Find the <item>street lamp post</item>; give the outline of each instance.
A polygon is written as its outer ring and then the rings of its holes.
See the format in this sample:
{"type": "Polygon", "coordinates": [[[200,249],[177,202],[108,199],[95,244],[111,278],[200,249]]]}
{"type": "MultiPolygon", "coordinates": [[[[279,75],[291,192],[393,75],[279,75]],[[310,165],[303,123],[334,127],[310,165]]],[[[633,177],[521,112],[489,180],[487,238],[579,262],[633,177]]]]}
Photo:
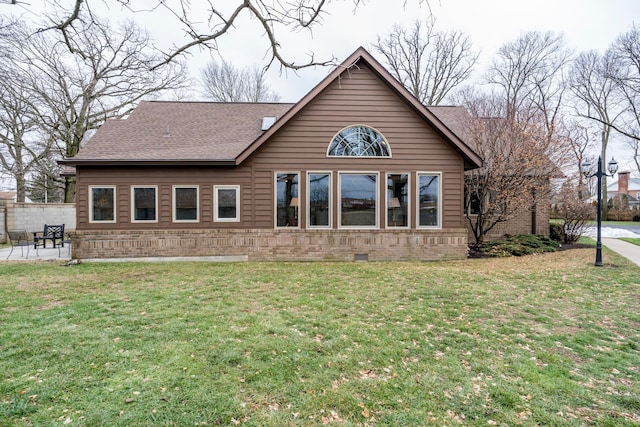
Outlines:
{"type": "Polygon", "coordinates": [[[590,162],[586,161],[580,166],[583,174],[586,178],[591,177],[597,177],[597,228],[596,255],[595,266],[602,266],[602,250],[601,233],[602,211],[602,176],[614,176],[618,169],[618,163],[612,158],[612,160],[608,162],[607,166],[608,174],[603,171],[602,164],[602,159],[599,155],[597,166],[597,169],[595,173],[592,172],[592,166],[590,162]]]}

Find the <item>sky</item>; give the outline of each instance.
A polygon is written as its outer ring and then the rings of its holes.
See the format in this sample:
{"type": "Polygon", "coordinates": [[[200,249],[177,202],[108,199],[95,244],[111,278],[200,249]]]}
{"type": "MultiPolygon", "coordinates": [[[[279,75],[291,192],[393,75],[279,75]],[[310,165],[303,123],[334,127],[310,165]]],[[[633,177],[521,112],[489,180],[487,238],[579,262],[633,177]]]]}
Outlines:
{"type": "MultiPolygon", "coordinates": [[[[551,31],[563,34],[568,47],[578,52],[592,49],[602,52],[621,34],[629,30],[634,23],[640,25],[640,0],[431,0],[427,2],[416,0],[365,0],[355,9],[353,0],[334,0],[327,4],[328,14],[323,16],[321,25],[314,27],[312,31],[302,30],[296,32],[278,31],[278,40],[287,59],[300,63],[307,61],[311,53],[318,59],[329,59],[335,57],[339,63],[362,45],[376,56],[372,46],[378,35],[386,36],[394,24],[409,27],[417,19],[424,19],[432,14],[435,18],[436,30],[458,30],[468,35],[475,50],[480,51],[480,61],[471,80],[479,83],[486,68],[500,47],[528,31],[551,31]]],[[[199,76],[200,71],[211,58],[223,58],[237,67],[263,66],[266,62],[269,44],[257,21],[243,16],[234,29],[220,39],[217,52],[194,50],[187,58],[192,75],[199,76]]],[[[329,66],[304,69],[296,72],[284,71],[274,64],[267,73],[268,83],[284,102],[296,102],[316,85],[332,70],[329,66]]],[[[147,28],[160,46],[168,47],[173,43],[180,43],[183,33],[169,14],[156,12],[129,15],[141,26],[147,28]]],[[[106,0],[98,14],[114,20],[122,19],[123,15],[114,0],[106,0]]],[[[46,13],[42,0],[26,0],[20,6],[25,13],[46,13]]],[[[627,156],[620,144],[612,143],[612,153],[621,159],[627,156]]],[[[211,0],[218,7],[232,7],[238,0],[211,0]]],[[[0,14],[13,13],[15,6],[0,3],[0,14]]],[[[138,5],[151,4],[149,0],[131,0],[129,4],[138,5]]],[[[90,0],[90,4],[96,9],[101,6],[101,0],[90,0]]],[[[204,4],[203,0],[190,0],[193,7],[204,4]]],[[[73,4],[73,0],[58,0],[63,4],[73,4]]]]}

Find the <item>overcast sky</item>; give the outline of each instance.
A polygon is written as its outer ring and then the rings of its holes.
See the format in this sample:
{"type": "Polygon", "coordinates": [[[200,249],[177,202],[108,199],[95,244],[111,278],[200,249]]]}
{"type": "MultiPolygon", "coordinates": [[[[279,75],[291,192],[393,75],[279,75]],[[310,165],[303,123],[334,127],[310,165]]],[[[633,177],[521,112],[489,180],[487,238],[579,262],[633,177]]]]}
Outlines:
{"type": "MultiPolygon", "coordinates": [[[[429,0],[428,5],[417,0],[402,0],[368,0],[354,11],[353,0],[329,2],[326,15],[312,33],[304,30],[293,33],[285,31],[278,32],[278,40],[287,59],[300,63],[308,60],[308,54],[313,53],[318,60],[334,57],[340,62],[362,45],[376,56],[371,45],[376,41],[378,35],[385,36],[395,23],[408,27],[417,19],[423,19],[432,14],[436,17],[436,30],[459,30],[469,36],[475,49],[480,51],[480,62],[473,77],[478,81],[500,46],[515,39],[522,33],[528,31],[553,31],[563,34],[568,46],[576,51],[593,49],[603,52],[618,35],[629,30],[634,23],[640,24],[640,0],[429,0]]],[[[239,67],[265,64],[269,44],[257,22],[245,16],[238,23],[235,29],[219,40],[219,52],[206,52],[195,50],[187,57],[192,75],[199,76],[200,69],[213,57],[217,59],[221,57],[239,67]]],[[[268,83],[284,102],[296,102],[332,70],[322,67],[284,72],[274,65],[268,75],[268,83]]],[[[150,14],[141,13],[129,14],[140,26],[146,27],[161,46],[167,46],[176,40],[179,45],[182,33],[173,17],[156,11],[150,14]]],[[[46,13],[41,0],[22,2],[21,8],[26,13],[46,13]]],[[[122,19],[123,15],[113,0],[106,0],[111,7],[99,13],[112,20],[122,19]]],[[[230,7],[238,4],[236,0],[217,0],[216,7],[230,7]]],[[[0,3],[0,13],[14,13],[16,6],[0,3]]],[[[89,2],[94,9],[105,4],[97,0],[89,2]]],[[[131,5],[149,4],[147,0],[132,0],[131,5]]],[[[200,0],[191,0],[191,5],[205,4],[200,0]]],[[[73,0],[59,0],[64,4],[73,4],[73,0]]]]}

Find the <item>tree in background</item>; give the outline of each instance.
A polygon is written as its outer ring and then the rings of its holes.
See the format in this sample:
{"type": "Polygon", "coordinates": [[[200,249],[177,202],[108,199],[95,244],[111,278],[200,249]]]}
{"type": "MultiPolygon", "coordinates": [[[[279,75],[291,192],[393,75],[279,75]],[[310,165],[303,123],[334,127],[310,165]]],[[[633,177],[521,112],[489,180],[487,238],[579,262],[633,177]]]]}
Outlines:
{"type": "MultiPolygon", "coordinates": [[[[58,151],[58,156],[69,158],[75,156],[88,135],[107,119],[120,117],[129,111],[141,100],[185,85],[185,67],[178,62],[172,62],[154,71],[149,70],[160,60],[148,35],[132,23],[126,23],[118,29],[111,28],[109,24],[94,17],[87,19],[79,15],[73,21],[73,26],[68,26],[63,33],[47,32],[37,32],[24,26],[1,40],[12,49],[10,59],[5,65],[24,77],[29,102],[15,109],[16,114],[31,118],[43,136],[43,141],[50,141],[58,151]],[[65,35],[65,40],[55,39],[56,35],[65,35]]],[[[75,177],[65,177],[65,202],[73,202],[75,195],[75,177]]],[[[25,145],[20,141],[14,139],[13,144],[25,145]]]]}
{"type": "Polygon", "coordinates": [[[633,151],[636,170],[640,172],[640,26],[634,25],[629,31],[619,36],[609,49],[616,65],[611,76],[618,92],[623,109],[623,113],[620,118],[620,123],[611,123],[612,127],[626,137],[629,146],[633,151]]]}
{"type": "MultiPolygon", "coordinates": [[[[578,55],[571,68],[570,75],[570,83],[577,115],[583,118],[593,120],[599,131],[600,152],[604,173],[607,161],[607,150],[611,136],[612,124],[617,121],[622,111],[616,92],[614,81],[610,77],[615,64],[613,56],[608,52],[602,55],[594,51],[588,51],[578,55]]],[[[602,190],[603,200],[607,200],[607,175],[602,177],[602,190]]],[[[607,218],[608,207],[603,203],[603,218],[607,218]]]]}
{"type": "MultiPolygon", "coordinates": [[[[24,203],[27,192],[27,182],[29,174],[37,165],[41,161],[51,155],[51,141],[46,135],[39,131],[38,123],[32,112],[37,100],[33,99],[29,80],[27,76],[10,66],[10,60],[12,53],[5,47],[3,54],[4,60],[0,61],[0,105],[0,164],[7,175],[15,182],[16,190],[16,201],[24,203]]],[[[10,32],[3,32],[2,36],[10,36],[10,32]]]]}
{"type": "MultiPolygon", "coordinates": [[[[247,16],[263,31],[265,46],[267,53],[267,69],[274,63],[286,69],[298,70],[306,67],[330,65],[335,64],[335,57],[324,60],[318,60],[310,53],[307,61],[297,62],[286,58],[283,54],[283,48],[278,41],[278,34],[284,31],[295,32],[306,30],[310,32],[321,23],[323,15],[329,13],[332,5],[337,3],[323,0],[287,1],[253,0],[230,0],[223,2],[216,2],[212,0],[197,2],[186,0],[167,1],[163,0],[153,0],[146,2],[141,7],[137,1],[117,0],[119,6],[139,15],[151,15],[165,12],[174,18],[174,22],[189,39],[186,43],[171,46],[153,66],[154,69],[166,65],[192,50],[198,48],[214,51],[218,49],[217,43],[231,31],[244,28],[246,24],[239,24],[240,17],[247,16]]],[[[61,39],[67,42],[69,50],[74,50],[73,40],[78,35],[74,24],[83,16],[91,20],[97,20],[91,8],[101,2],[97,0],[76,0],[65,6],[57,0],[47,0],[47,6],[57,12],[45,18],[42,31],[54,30],[60,33],[61,39]]],[[[355,9],[368,2],[363,0],[352,0],[355,9]]],[[[429,0],[413,0],[419,3],[429,5],[429,0]]]]}
{"type": "Polygon", "coordinates": [[[516,39],[501,46],[492,62],[486,75],[486,80],[503,101],[504,117],[524,124],[532,121],[538,125],[543,122],[549,135],[553,135],[560,112],[566,86],[564,73],[571,58],[571,53],[566,47],[562,36],[549,32],[543,33],[535,31],[524,33],[516,39]]]}
{"type": "Polygon", "coordinates": [[[201,78],[204,91],[207,98],[217,102],[276,102],[280,99],[279,95],[272,91],[267,83],[266,84],[264,69],[260,69],[256,66],[250,68],[238,69],[231,64],[225,61],[217,62],[212,60],[201,71],[201,78]]]}
{"type": "Polygon", "coordinates": [[[474,52],[469,37],[458,31],[440,32],[435,30],[435,19],[428,19],[424,21],[416,20],[412,29],[408,30],[398,25],[394,26],[391,32],[384,38],[379,36],[373,48],[384,56],[387,67],[393,76],[399,81],[422,103],[426,105],[439,105],[451,91],[468,79],[478,61],[479,54],[474,52]]]}

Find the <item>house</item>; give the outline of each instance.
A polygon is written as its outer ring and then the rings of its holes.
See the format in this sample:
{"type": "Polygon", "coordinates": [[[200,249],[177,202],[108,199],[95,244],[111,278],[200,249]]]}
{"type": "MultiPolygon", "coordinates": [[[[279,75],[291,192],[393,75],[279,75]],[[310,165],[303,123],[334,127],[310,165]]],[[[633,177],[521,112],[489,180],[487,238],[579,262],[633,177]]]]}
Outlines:
{"type": "Polygon", "coordinates": [[[74,258],[191,257],[248,260],[434,260],[466,257],[468,240],[463,215],[464,171],[479,167],[483,161],[455,132],[451,107],[425,107],[362,47],[358,49],[297,103],[141,102],[127,118],[107,121],[76,156],[61,163],[75,167],[77,220],[73,241],[74,258]]]}
{"type": "Polygon", "coordinates": [[[618,177],[617,181],[612,183],[607,186],[607,198],[615,198],[616,196],[627,195],[628,197],[629,207],[640,207],[640,179],[636,178],[630,178],[630,171],[618,172],[618,177]]]}

